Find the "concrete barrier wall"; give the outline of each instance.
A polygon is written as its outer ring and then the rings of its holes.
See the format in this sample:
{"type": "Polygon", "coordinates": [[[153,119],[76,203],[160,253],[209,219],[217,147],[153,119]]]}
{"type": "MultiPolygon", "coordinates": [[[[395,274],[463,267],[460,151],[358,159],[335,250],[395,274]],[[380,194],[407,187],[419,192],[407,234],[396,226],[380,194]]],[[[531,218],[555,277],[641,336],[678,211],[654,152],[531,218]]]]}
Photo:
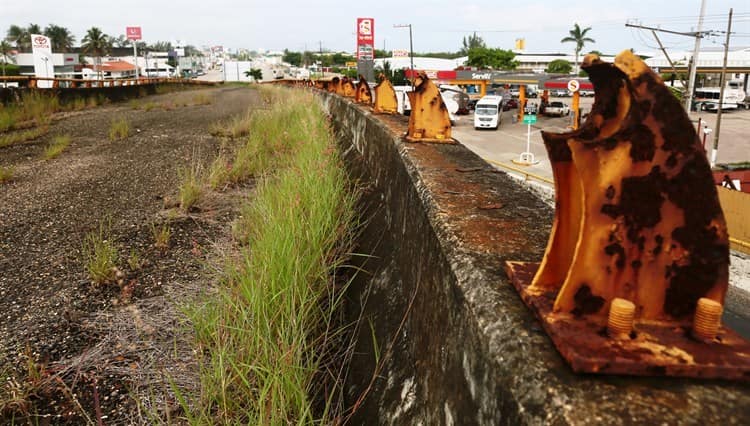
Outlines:
{"type": "Polygon", "coordinates": [[[750,392],[745,384],[658,378],[609,377],[573,374],[508,282],[502,268],[505,260],[541,260],[552,219],[552,211],[532,193],[486,163],[461,145],[404,143],[400,137],[407,130],[405,117],[373,116],[370,111],[329,93],[320,93],[321,102],[329,113],[348,166],[362,184],[365,195],[362,207],[364,224],[358,251],[372,256],[359,259],[364,270],[352,285],[346,309],[351,321],[361,318],[351,372],[345,390],[349,405],[357,407],[350,424],[468,425],[473,424],[750,424],[750,392]]]}

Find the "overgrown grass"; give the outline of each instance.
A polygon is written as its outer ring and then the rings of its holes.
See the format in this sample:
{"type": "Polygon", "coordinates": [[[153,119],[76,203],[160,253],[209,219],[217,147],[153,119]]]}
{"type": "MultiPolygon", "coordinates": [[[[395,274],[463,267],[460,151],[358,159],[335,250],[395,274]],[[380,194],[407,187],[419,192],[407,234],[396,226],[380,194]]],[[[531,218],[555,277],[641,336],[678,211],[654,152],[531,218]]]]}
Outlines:
{"type": "Polygon", "coordinates": [[[84,266],[87,273],[92,282],[98,285],[114,281],[117,272],[116,267],[118,256],[116,245],[112,238],[109,220],[102,220],[97,229],[88,233],[85,237],[82,248],[84,266]]]}
{"type": "Polygon", "coordinates": [[[6,183],[7,182],[12,181],[15,173],[15,167],[11,166],[6,167],[0,166],[0,184],[6,183]]]}
{"type": "Polygon", "coordinates": [[[13,132],[0,136],[0,148],[30,141],[38,138],[48,133],[50,127],[46,126],[41,127],[37,127],[26,130],[13,132]]]}
{"type": "Polygon", "coordinates": [[[45,149],[43,156],[45,160],[49,160],[53,159],[57,157],[70,145],[71,141],[70,135],[59,135],[54,137],[51,144],[45,149]]]}
{"type": "Polygon", "coordinates": [[[127,119],[123,117],[120,117],[112,120],[109,131],[109,139],[113,141],[121,140],[127,138],[130,133],[130,124],[127,119]]]}
{"type": "Polygon", "coordinates": [[[254,112],[251,108],[243,114],[235,116],[228,120],[214,123],[210,125],[209,130],[210,134],[217,136],[236,138],[244,137],[250,134],[250,131],[253,126],[253,116],[254,112]]]}
{"type": "Polygon", "coordinates": [[[289,99],[273,105],[272,110],[253,120],[252,133],[260,135],[250,144],[267,168],[256,172],[276,171],[260,180],[255,196],[242,208],[242,217],[235,225],[235,233],[243,244],[239,258],[226,267],[226,277],[216,296],[190,311],[199,347],[196,353],[206,355],[202,361],[200,397],[188,416],[191,424],[330,424],[338,411],[332,400],[325,401],[327,395],[336,394],[335,388],[319,388],[334,372],[321,368],[330,362],[331,349],[341,329],[335,319],[341,293],[334,290],[337,272],[349,248],[349,231],[354,220],[354,200],[324,115],[313,97],[306,93],[286,92],[289,99]],[[321,402],[327,407],[323,413],[314,412],[312,404],[321,402]]]}

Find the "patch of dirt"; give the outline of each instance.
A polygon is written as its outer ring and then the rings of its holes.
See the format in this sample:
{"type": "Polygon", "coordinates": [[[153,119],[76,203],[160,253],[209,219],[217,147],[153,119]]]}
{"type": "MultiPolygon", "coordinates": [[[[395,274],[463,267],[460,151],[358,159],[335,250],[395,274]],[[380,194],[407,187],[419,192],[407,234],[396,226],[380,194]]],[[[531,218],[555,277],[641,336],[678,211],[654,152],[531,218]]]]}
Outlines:
{"type": "MultiPolygon", "coordinates": [[[[229,244],[229,225],[236,213],[237,201],[248,188],[230,190],[200,202],[198,211],[187,214],[164,208],[175,200],[179,184],[178,171],[196,161],[206,164],[220,150],[220,141],[208,133],[209,125],[261,103],[258,92],[240,87],[221,87],[142,98],[140,102],[163,102],[199,93],[211,96],[213,104],[146,111],[132,109],[126,104],[116,104],[55,120],[48,134],[33,142],[0,149],[0,166],[15,166],[14,181],[0,185],[0,372],[3,385],[19,394],[18,411],[32,410],[39,424],[95,424],[100,417],[105,424],[150,424],[144,412],[180,409],[168,390],[170,383],[195,390],[197,368],[192,348],[181,343],[190,340],[189,331],[182,323],[178,306],[210,288],[215,275],[210,258],[222,244],[229,244]],[[104,222],[109,223],[111,236],[119,250],[120,283],[94,285],[85,272],[81,248],[86,234],[104,222]],[[55,135],[70,134],[73,143],[56,159],[44,162],[41,154],[55,135]],[[131,137],[111,142],[107,135],[112,120],[124,116],[131,124],[131,137]],[[168,248],[155,248],[153,227],[168,226],[171,232],[168,248]],[[7,376],[16,376],[16,381],[7,381],[7,376]]],[[[0,414],[0,423],[8,423],[10,412],[0,414]]]]}

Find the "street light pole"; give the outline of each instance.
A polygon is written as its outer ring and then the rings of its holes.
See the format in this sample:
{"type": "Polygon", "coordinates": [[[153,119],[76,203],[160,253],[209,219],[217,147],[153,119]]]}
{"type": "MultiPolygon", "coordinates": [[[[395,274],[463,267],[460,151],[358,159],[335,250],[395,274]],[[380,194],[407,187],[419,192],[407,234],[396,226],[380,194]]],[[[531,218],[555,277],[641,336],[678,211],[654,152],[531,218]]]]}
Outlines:
{"type": "Polygon", "coordinates": [[[413,48],[412,25],[410,24],[396,24],[393,28],[402,28],[409,27],[410,49],[410,79],[412,88],[412,92],[414,89],[414,84],[415,80],[414,75],[413,48]]]}

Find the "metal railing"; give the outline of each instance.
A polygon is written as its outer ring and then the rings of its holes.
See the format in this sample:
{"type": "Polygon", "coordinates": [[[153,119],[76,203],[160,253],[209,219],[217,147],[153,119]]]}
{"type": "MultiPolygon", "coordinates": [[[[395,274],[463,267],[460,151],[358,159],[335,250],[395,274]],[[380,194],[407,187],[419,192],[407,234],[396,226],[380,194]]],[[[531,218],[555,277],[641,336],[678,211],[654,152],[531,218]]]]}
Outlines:
{"type": "Polygon", "coordinates": [[[83,79],[61,78],[52,78],[29,76],[7,76],[5,77],[0,77],[0,85],[4,86],[6,85],[1,83],[15,83],[20,87],[36,88],[41,86],[37,82],[44,81],[52,81],[52,88],[84,88],[107,87],[115,87],[158,84],[182,84],[205,85],[213,85],[217,83],[215,82],[181,78],[170,78],[162,77],[154,78],[148,77],[124,79],[109,79],[97,80],[83,79]]]}

